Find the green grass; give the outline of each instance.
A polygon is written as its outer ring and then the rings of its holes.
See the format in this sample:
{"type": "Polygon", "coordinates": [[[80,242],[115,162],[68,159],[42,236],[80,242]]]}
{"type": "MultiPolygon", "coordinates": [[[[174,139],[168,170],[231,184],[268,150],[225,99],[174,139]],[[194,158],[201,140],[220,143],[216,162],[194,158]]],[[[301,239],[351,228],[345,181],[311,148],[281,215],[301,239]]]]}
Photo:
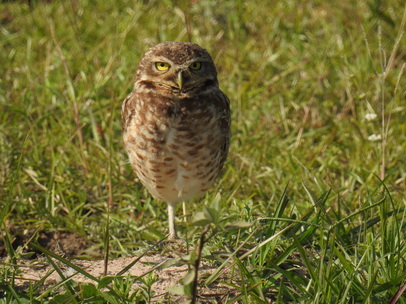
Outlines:
{"type": "MultiPolygon", "coordinates": [[[[208,225],[217,233],[206,241],[201,260],[211,261],[217,252],[229,252],[229,260],[218,257],[213,263],[219,268],[201,283],[214,281],[226,267],[233,275],[226,283],[239,290],[230,303],[335,303],[387,303],[406,282],[406,147],[405,6],[403,1],[326,1],[221,1],[86,1],[31,1],[31,6],[22,1],[0,1],[0,222],[3,241],[11,262],[3,259],[0,272],[0,303],[48,303],[52,297],[59,303],[81,302],[94,297],[109,303],[149,302],[151,278],[143,278],[145,288],[133,295],[128,291],[133,279],[121,282],[106,278],[107,291],[93,285],[79,288],[71,281],[62,292],[55,286],[44,293],[38,283],[25,290],[14,289],[14,276],[20,270],[12,264],[23,254],[12,246],[13,237],[26,231],[36,240],[37,230],[74,232],[86,238],[91,245],[83,255],[106,253],[105,230],[108,224],[109,257],[130,255],[156,242],[165,235],[167,229],[166,204],[152,200],[136,179],[128,163],[121,139],[120,107],[122,101],[131,90],[138,59],[148,47],[165,40],[191,40],[208,49],[218,66],[220,86],[232,103],[232,144],[223,177],[202,202],[187,205],[188,221],[206,205],[211,207],[213,217],[201,215],[199,225],[208,225]],[[219,205],[213,204],[217,193],[221,193],[219,205]]],[[[199,234],[179,220],[182,236],[188,232],[197,243],[199,234]]],[[[396,303],[406,303],[405,294],[396,303]]]]}

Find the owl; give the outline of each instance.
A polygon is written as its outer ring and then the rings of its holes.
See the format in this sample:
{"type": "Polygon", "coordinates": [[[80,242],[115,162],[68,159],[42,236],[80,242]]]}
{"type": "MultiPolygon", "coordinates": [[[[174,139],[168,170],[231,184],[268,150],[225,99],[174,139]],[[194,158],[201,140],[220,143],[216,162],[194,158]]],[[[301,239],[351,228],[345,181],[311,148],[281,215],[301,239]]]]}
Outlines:
{"type": "Polygon", "coordinates": [[[137,70],[134,89],[122,103],[123,140],[131,165],[141,182],[155,199],[168,203],[169,241],[177,238],[175,226],[175,207],[180,202],[188,202],[203,195],[211,187],[218,176],[227,157],[230,139],[230,103],[228,98],[219,88],[216,68],[211,57],[207,51],[196,44],[187,42],[163,42],[149,49],[141,59],[137,70]]]}

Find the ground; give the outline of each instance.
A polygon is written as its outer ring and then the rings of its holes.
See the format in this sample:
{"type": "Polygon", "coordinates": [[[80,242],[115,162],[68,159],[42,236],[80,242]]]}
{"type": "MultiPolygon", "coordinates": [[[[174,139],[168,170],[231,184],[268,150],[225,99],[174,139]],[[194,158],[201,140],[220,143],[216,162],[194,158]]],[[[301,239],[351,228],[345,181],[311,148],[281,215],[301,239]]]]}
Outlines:
{"type": "MultiPolygon", "coordinates": [[[[160,301],[168,297],[168,288],[178,285],[180,281],[188,272],[188,264],[179,258],[186,253],[179,246],[183,247],[182,241],[173,245],[176,249],[171,248],[171,243],[165,244],[165,250],[147,252],[139,260],[137,256],[109,259],[106,273],[104,273],[105,261],[98,259],[87,260],[71,258],[85,252],[89,245],[84,238],[72,233],[57,232],[53,233],[40,233],[38,243],[45,248],[61,255],[75,265],[96,278],[101,278],[105,276],[117,276],[124,268],[135,260],[138,261],[120,276],[144,277],[150,273],[155,276],[151,289],[153,294],[152,302],[160,301]],[[162,268],[163,264],[171,264],[162,268]]],[[[29,286],[42,280],[42,287],[45,291],[49,286],[57,284],[63,280],[46,258],[39,252],[34,251],[33,255],[26,259],[21,259],[17,261],[21,270],[15,282],[16,290],[23,290],[29,286]]],[[[199,303],[213,303],[213,301],[219,301],[235,294],[235,289],[225,284],[219,283],[214,283],[204,287],[199,287],[199,303]]],[[[78,283],[88,283],[95,284],[94,280],[77,272],[73,268],[59,263],[65,277],[71,276],[78,283]]],[[[205,278],[217,268],[204,262],[200,267],[199,276],[205,278]]],[[[26,245],[27,240],[21,235],[13,244],[15,248],[26,245]]],[[[4,244],[0,238],[0,247],[1,257],[8,263],[4,244]]],[[[169,296],[174,301],[184,301],[184,297],[173,294],[169,296]]],[[[141,286],[142,282],[135,282],[132,286],[133,291],[141,286]]],[[[219,279],[227,281],[227,271],[219,279]]]]}

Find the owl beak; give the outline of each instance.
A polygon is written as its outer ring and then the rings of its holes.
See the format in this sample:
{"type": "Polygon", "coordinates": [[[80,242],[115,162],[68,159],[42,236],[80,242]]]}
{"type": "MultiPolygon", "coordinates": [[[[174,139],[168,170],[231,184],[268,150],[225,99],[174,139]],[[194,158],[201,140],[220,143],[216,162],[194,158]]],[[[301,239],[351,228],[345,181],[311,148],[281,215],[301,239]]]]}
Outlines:
{"type": "Polygon", "coordinates": [[[182,71],[179,71],[177,75],[176,84],[178,85],[179,89],[182,89],[184,81],[184,80],[183,76],[182,71]]]}

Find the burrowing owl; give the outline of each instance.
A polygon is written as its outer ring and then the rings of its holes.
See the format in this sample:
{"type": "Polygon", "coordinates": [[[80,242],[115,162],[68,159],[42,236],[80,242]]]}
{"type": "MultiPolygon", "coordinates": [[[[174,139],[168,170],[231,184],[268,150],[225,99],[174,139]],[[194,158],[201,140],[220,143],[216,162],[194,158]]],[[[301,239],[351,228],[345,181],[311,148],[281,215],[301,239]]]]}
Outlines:
{"type": "Polygon", "coordinates": [[[134,90],[124,101],[122,107],[122,118],[124,143],[132,166],[142,183],[154,197],[168,203],[169,239],[177,238],[175,227],[175,207],[177,203],[190,200],[204,194],[213,183],[219,173],[228,154],[230,135],[230,107],[228,98],[219,88],[216,68],[208,52],[196,44],[185,42],[164,42],[153,47],[146,52],[141,60],[137,71],[134,90]]]}

